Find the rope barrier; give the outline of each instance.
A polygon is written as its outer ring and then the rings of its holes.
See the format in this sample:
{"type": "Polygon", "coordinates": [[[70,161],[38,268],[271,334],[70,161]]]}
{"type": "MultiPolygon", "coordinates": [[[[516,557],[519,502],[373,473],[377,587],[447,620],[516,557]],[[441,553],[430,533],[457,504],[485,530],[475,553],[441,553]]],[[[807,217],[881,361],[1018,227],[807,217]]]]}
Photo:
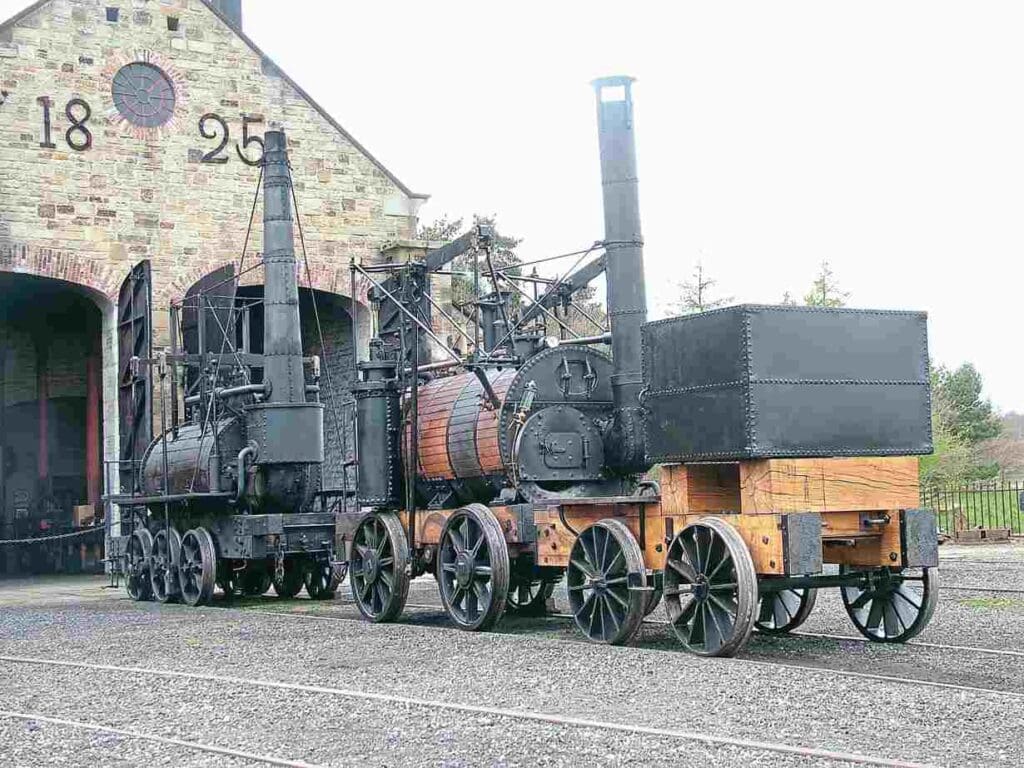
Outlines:
{"type": "Polygon", "coordinates": [[[94,527],[70,533],[39,537],[29,538],[0,540],[0,546],[11,545],[30,544],[61,540],[81,537],[96,533],[105,531],[105,527],[94,527]]]}

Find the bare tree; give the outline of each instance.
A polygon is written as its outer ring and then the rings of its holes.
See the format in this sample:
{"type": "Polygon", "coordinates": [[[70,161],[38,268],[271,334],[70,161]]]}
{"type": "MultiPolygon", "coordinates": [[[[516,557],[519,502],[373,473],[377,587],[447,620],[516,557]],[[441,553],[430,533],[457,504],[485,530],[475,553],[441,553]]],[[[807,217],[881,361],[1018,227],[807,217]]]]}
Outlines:
{"type": "Polygon", "coordinates": [[[672,306],[681,314],[689,314],[711,310],[730,304],[735,297],[713,297],[712,287],[717,285],[717,281],[709,277],[699,260],[690,280],[681,284],[681,299],[672,306]]]}

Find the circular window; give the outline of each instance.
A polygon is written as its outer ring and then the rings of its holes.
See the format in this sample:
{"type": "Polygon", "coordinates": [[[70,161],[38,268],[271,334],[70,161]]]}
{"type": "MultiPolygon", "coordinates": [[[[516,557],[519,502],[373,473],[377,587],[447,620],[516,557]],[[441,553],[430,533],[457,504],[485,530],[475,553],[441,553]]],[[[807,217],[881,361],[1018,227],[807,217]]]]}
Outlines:
{"type": "Polygon", "coordinates": [[[163,125],[172,118],[175,104],[175,92],[171,81],[161,69],[148,63],[136,62],[125,65],[114,76],[112,86],[112,95],[115,106],[120,115],[134,125],[142,127],[153,128],[163,125]]]}

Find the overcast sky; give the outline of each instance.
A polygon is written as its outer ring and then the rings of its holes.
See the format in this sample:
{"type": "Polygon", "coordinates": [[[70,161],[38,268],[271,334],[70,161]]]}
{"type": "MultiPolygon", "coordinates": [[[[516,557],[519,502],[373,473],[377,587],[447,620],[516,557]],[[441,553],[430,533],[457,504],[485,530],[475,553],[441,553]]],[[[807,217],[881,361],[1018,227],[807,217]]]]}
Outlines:
{"type": "MultiPolygon", "coordinates": [[[[951,366],[971,360],[984,375],[987,393],[1001,409],[1024,410],[1022,331],[1024,171],[1024,5],[1013,2],[711,2],[420,2],[354,3],[323,0],[243,0],[246,30],[254,40],[410,188],[432,195],[421,218],[496,213],[502,229],[523,238],[522,257],[531,258],[584,247],[603,236],[592,78],[610,74],[633,74],[648,295],[653,316],[662,316],[698,259],[736,302],[778,302],[786,290],[803,297],[823,259],[828,259],[854,307],[927,309],[932,359],[951,366]]],[[[0,0],[0,18],[25,5],[23,0],[0,0]]]]}

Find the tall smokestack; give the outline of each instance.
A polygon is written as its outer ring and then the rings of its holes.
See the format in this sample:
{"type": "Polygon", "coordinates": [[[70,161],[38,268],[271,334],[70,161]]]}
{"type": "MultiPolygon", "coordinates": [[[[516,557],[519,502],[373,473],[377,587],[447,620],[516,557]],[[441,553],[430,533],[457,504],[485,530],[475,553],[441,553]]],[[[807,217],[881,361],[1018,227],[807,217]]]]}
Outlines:
{"type": "Polygon", "coordinates": [[[613,451],[612,462],[623,471],[630,472],[645,469],[642,415],[638,397],[642,384],[641,349],[641,327],[646,320],[646,305],[631,90],[633,79],[624,75],[597,79],[592,82],[596,95],[605,227],[608,313],[611,325],[614,372],[612,382],[616,415],[608,445],[613,451]]]}
{"type": "Polygon", "coordinates": [[[272,386],[269,402],[305,403],[304,380],[296,263],[294,244],[290,175],[285,134],[281,131],[268,131],[265,136],[264,205],[264,232],[265,302],[264,351],[265,359],[264,378],[272,386]]]}
{"type": "Polygon", "coordinates": [[[211,0],[211,5],[221,12],[237,30],[242,31],[242,17],[241,0],[211,0]]]}

